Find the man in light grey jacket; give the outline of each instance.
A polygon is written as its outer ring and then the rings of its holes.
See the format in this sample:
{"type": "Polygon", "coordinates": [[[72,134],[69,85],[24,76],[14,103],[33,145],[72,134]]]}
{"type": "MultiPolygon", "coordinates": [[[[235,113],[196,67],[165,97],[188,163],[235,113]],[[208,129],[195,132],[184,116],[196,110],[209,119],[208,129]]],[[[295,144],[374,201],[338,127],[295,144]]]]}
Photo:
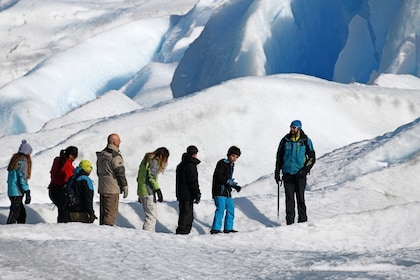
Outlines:
{"type": "Polygon", "coordinates": [[[119,194],[123,194],[123,198],[126,198],[128,194],[128,186],[125,174],[124,162],[119,150],[119,146],[121,142],[119,135],[115,133],[108,135],[108,143],[106,148],[100,152],[97,152],[97,174],[99,179],[98,190],[100,197],[100,225],[107,225],[114,226],[118,214],[119,194]]]}

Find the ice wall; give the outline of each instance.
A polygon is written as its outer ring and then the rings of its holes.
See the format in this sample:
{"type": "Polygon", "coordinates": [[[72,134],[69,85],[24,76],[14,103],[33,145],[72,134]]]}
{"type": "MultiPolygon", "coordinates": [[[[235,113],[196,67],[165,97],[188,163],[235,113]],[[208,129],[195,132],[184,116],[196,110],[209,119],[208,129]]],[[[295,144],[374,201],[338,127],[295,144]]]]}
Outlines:
{"type": "Polygon", "coordinates": [[[420,25],[420,1],[414,0],[283,0],[233,0],[225,3],[215,9],[200,35],[185,51],[172,78],[171,87],[174,97],[179,97],[199,91],[237,77],[269,75],[279,73],[299,73],[345,83],[353,82],[368,83],[382,73],[395,73],[419,75],[419,64],[418,51],[420,43],[418,37],[420,25]]]}

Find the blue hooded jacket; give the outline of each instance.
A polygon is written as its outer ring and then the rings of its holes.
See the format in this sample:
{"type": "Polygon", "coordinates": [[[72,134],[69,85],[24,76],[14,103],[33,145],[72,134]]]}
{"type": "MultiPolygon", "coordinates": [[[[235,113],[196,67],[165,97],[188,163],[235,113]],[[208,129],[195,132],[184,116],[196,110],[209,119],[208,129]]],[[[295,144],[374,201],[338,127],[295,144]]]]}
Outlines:
{"type": "Polygon", "coordinates": [[[283,174],[288,174],[292,175],[297,174],[300,170],[304,170],[308,174],[315,162],[315,153],[311,139],[301,130],[299,139],[293,142],[291,134],[287,134],[287,135],[283,137],[279,145],[277,153],[276,170],[276,175],[282,170],[283,174]]]}
{"type": "Polygon", "coordinates": [[[26,191],[30,190],[27,180],[27,172],[28,164],[26,158],[22,157],[18,162],[18,168],[13,170],[8,171],[8,181],[7,179],[8,187],[8,196],[10,197],[19,196],[23,196],[26,191]]]}

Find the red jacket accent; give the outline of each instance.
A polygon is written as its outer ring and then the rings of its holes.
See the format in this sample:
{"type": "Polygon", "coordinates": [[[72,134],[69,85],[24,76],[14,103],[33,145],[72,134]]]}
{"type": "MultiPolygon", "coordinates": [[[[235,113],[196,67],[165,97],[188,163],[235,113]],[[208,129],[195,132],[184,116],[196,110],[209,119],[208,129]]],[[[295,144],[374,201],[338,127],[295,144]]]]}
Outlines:
{"type": "Polygon", "coordinates": [[[51,184],[53,185],[64,186],[64,185],[73,174],[74,176],[74,171],[75,169],[72,163],[74,162],[70,159],[71,158],[66,159],[62,167],[60,169],[60,164],[61,158],[57,156],[54,160],[50,173],[51,175],[51,184]]]}

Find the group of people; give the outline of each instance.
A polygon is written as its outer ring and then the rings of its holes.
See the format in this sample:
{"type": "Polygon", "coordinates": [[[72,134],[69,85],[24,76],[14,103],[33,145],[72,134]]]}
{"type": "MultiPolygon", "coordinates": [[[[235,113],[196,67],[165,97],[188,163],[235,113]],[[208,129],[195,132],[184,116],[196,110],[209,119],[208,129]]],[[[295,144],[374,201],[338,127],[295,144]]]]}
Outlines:
{"type": "MultiPolygon", "coordinates": [[[[83,159],[75,169],[73,164],[78,156],[78,147],[70,146],[60,152],[59,156],[54,159],[50,173],[49,196],[58,210],[57,223],[78,222],[93,223],[96,218],[93,206],[94,187],[90,175],[93,167],[90,161],[83,159]],[[70,202],[69,187],[73,190],[72,195],[79,198],[70,202]]],[[[290,124],[290,132],[281,139],[277,152],[274,178],[279,187],[284,182],[286,210],[286,221],[288,225],[295,223],[295,196],[297,201],[298,222],[306,222],[307,218],[304,194],[306,186],[306,177],[315,163],[315,153],[311,139],[302,131],[302,124],[298,119],[290,124]]],[[[99,204],[99,224],[113,226],[117,218],[120,195],[125,199],[128,195],[128,186],[123,158],[119,149],[121,140],[118,134],[114,133],[107,137],[107,146],[101,151],[97,152],[97,165],[99,204]]],[[[212,195],[216,208],[210,232],[212,234],[238,232],[234,228],[235,207],[232,197],[232,190],[240,192],[241,188],[233,177],[235,163],[242,153],[237,146],[231,146],[227,152],[227,157],[218,161],[213,174],[212,195]]],[[[163,202],[163,196],[158,181],[158,175],[164,171],[168,163],[169,151],[166,147],[159,147],[155,151],[146,153],[139,166],[137,178],[137,195],[145,214],[143,229],[154,233],[157,219],[157,202],[163,202]]],[[[201,197],[197,167],[200,162],[198,158],[198,148],[192,144],[186,150],[176,168],[176,195],[179,206],[179,214],[176,234],[189,234],[194,220],[194,204],[199,204],[201,197]]],[[[26,223],[26,212],[23,203],[27,204],[31,202],[30,189],[27,181],[31,176],[31,159],[32,147],[23,139],[17,153],[13,155],[8,166],[8,193],[11,203],[7,224],[26,223]]]]}

